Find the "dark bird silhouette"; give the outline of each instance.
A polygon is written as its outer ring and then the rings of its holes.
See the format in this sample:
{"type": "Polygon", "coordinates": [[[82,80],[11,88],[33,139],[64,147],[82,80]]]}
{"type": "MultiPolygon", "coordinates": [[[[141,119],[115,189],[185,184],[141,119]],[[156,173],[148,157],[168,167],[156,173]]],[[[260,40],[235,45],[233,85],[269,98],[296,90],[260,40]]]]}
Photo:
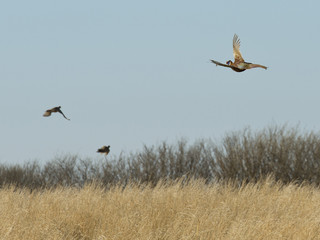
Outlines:
{"type": "Polygon", "coordinates": [[[61,106],[57,106],[59,107],[55,107],[51,109],[46,110],[46,111],[43,115],[44,117],[48,117],[51,116],[51,113],[55,113],[58,112],[63,115],[64,118],[68,120],[71,120],[67,118],[61,110],[60,111],[61,106]]]}
{"type": "Polygon", "coordinates": [[[110,151],[110,145],[106,146],[104,146],[98,149],[97,152],[103,154],[108,155],[108,154],[110,151]]]}
{"type": "Polygon", "coordinates": [[[233,40],[233,48],[234,62],[233,62],[230,60],[227,61],[226,64],[224,64],[214,60],[210,60],[217,65],[230,68],[235,71],[237,72],[241,72],[246,70],[248,69],[260,67],[261,68],[267,69],[267,67],[263,66],[264,65],[249,63],[244,61],[240,52],[240,40],[236,34],[235,33],[233,40]]]}

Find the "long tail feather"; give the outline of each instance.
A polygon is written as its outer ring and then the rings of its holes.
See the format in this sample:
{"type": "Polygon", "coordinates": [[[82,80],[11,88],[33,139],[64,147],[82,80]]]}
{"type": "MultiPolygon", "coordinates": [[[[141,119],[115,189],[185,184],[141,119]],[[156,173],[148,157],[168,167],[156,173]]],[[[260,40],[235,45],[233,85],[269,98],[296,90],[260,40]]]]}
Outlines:
{"type": "Polygon", "coordinates": [[[250,70],[251,68],[255,68],[259,67],[264,69],[267,70],[267,67],[259,64],[250,64],[249,66],[250,70]]]}

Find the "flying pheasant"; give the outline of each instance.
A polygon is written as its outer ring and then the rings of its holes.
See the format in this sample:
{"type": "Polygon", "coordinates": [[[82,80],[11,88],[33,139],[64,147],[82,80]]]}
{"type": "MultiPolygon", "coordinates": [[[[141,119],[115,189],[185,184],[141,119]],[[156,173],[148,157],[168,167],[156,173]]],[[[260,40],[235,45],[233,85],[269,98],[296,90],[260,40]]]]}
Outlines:
{"type": "Polygon", "coordinates": [[[43,115],[44,117],[48,117],[51,116],[51,113],[60,112],[58,113],[62,114],[65,119],[69,120],[71,120],[67,118],[60,109],[62,107],[60,106],[56,107],[55,107],[51,109],[46,110],[46,111],[43,115]]]}
{"type": "Polygon", "coordinates": [[[108,155],[108,154],[110,151],[110,145],[106,146],[104,146],[98,149],[97,152],[100,153],[107,155],[108,155]]]}
{"type": "Polygon", "coordinates": [[[226,64],[224,64],[214,60],[210,60],[217,65],[223,66],[224,67],[228,67],[237,72],[241,72],[246,70],[248,69],[260,67],[261,68],[267,69],[267,67],[263,66],[264,65],[249,63],[244,61],[240,52],[240,40],[236,34],[235,34],[233,38],[233,48],[234,62],[233,62],[230,60],[227,61],[226,64]]]}

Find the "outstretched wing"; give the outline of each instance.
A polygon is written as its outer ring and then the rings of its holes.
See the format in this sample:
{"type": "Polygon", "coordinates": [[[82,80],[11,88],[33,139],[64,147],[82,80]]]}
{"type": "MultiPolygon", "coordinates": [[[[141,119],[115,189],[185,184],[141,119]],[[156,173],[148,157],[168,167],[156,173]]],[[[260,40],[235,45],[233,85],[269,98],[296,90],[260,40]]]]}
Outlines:
{"type": "Polygon", "coordinates": [[[243,60],[241,53],[240,52],[240,40],[236,34],[235,34],[233,38],[233,53],[235,61],[233,62],[236,64],[244,62],[244,58],[243,60]]]}
{"type": "Polygon", "coordinates": [[[48,110],[42,115],[45,117],[51,116],[51,112],[52,111],[48,110]]]}
{"type": "Polygon", "coordinates": [[[238,68],[230,65],[224,64],[214,60],[212,60],[210,61],[217,65],[219,65],[225,67],[231,68],[237,70],[238,70],[238,68]]]}
{"type": "Polygon", "coordinates": [[[62,114],[65,119],[69,120],[71,120],[67,118],[59,108],[58,111],[58,112],[62,114]]]}

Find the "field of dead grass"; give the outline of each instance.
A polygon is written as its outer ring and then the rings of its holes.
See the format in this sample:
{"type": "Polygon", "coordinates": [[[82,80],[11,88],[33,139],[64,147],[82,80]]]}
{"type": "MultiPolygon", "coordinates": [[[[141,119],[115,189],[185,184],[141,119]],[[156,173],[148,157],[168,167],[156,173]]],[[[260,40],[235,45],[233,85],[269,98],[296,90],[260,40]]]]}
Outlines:
{"type": "Polygon", "coordinates": [[[170,184],[158,184],[155,188],[147,187],[130,186],[125,188],[117,187],[107,191],[94,184],[88,185],[81,189],[69,188],[60,188],[31,193],[27,190],[16,190],[11,187],[0,190],[0,239],[127,239],[273,239],[320,239],[320,189],[310,186],[282,185],[268,179],[256,184],[248,184],[241,187],[235,187],[230,184],[217,184],[205,185],[203,181],[195,180],[182,187],[181,182],[177,182],[170,184]]]}

